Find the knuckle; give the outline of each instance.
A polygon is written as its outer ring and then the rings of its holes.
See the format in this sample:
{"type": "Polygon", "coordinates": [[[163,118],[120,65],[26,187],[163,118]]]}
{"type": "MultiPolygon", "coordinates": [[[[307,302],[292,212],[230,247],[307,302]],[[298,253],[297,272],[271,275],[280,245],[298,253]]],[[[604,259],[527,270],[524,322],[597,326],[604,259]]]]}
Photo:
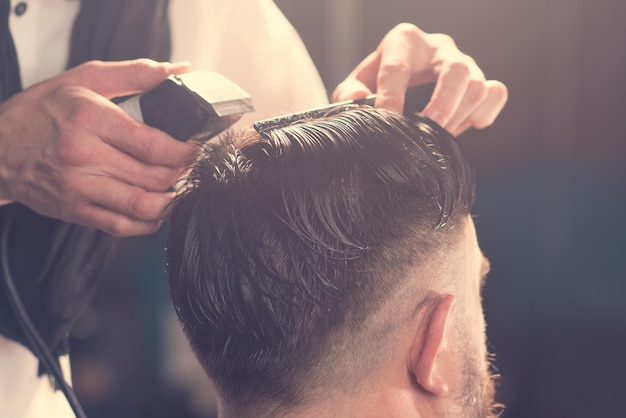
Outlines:
{"type": "Polygon", "coordinates": [[[422,32],[416,25],[410,23],[404,22],[403,22],[396,25],[395,30],[397,32],[402,35],[410,37],[419,36],[423,33],[422,32]]]}
{"type": "Polygon", "coordinates": [[[54,99],[64,100],[69,103],[73,106],[75,101],[80,97],[80,92],[81,88],[77,86],[70,84],[66,84],[62,83],[57,85],[50,91],[49,95],[54,99]]]}
{"type": "Polygon", "coordinates": [[[434,33],[436,34],[431,34],[431,39],[436,45],[445,46],[451,48],[456,48],[456,44],[454,40],[450,35],[441,33],[434,33]]]}
{"type": "Polygon", "coordinates": [[[63,84],[55,87],[52,93],[52,104],[63,103],[62,109],[64,113],[64,117],[67,123],[71,125],[76,124],[83,125],[87,122],[91,121],[98,117],[98,110],[96,105],[87,93],[87,89],[79,86],[63,84]]]}
{"type": "Polygon", "coordinates": [[[411,45],[415,46],[420,45],[427,43],[427,40],[430,35],[421,30],[419,27],[413,24],[404,22],[397,25],[394,28],[390,33],[391,37],[395,39],[400,38],[407,42],[411,45]]]}
{"type": "MultiPolygon", "coordinates": [[[[53,154],[61,162],[66,165],[78,165],[92,159],[93,155],[93,151],[86,140],[86,132],[90,132],[95,124],[97,119],[97,112],[94,108],[92,103],[84,98],[72,93],[66,96],[66,105],[58,119],[55,125],[55,134],[56,140],[52,142],[47,152],[53,154]]],[[[75,87],[60,87],[60,89],[69,90],[75,90],[75,87]]]]}

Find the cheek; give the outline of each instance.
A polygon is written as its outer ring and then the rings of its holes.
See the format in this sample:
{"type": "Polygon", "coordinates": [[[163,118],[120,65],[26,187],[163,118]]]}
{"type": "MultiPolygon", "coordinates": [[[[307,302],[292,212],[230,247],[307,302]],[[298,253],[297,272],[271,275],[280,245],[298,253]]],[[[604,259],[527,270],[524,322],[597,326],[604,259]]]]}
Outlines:
{"type": "Polygon", "coordinates": [[[466,333],[465,338],[480,352],[477,354],[484,354],[486,344],[485,321],[481,302],[479,297],[469,297],[461,304],[457,304],[456,309],[460,309],[456,312],[459,316],[459,321],[466,333]]]}
{"type": "Polygon", "coordinates": [[[467,315],[471,320],[475,327],[474,331],[475,330],[484,328],[484,323],[485,323],[483,310],[482,303],[482,298],[479,290],[476,289],[476,286],[470,285],[466,291],[468,295],[466,304],[467,308],[467,315]]]}
{"type": "Polygon", "coordinates": [[[485,320],[480,296],[477,296],[468,306],[471,317],[471,328],[473,339],[476,343],[480,350],[480,355],[486,354],[486,324],[485,320]]]}

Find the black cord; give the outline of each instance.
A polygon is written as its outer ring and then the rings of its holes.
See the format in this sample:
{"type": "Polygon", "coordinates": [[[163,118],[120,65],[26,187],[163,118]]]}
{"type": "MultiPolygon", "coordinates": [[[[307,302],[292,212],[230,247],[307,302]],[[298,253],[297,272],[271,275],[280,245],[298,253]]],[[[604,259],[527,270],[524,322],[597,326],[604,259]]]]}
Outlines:
{"type": "Polygon", "coordinates": [[[65,380],[59,364],[52,354],[35,327],[30,318],[23,304],[15,285],[9,268],[8,245],[8,240],[10,228],[16,212],[16,207],[9,208],[8,214],[2,227],[2,232],[0,240],[1,254],[4,281],[3,281],[12,310],[33,351],[48,372],[53,375],[58,385],[64,394],[73,411],[77,418],[87,418],[85,413],[72,388],[65,380]]]}

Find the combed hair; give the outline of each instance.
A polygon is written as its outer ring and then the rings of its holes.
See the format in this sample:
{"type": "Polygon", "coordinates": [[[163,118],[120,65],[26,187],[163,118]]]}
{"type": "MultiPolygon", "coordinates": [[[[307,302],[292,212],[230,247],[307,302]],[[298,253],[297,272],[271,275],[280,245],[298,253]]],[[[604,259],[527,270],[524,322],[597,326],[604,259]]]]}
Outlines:
{"type": "Polygon", "coordinates": [[[315,120],[306,120],[265,132],[229,133],[214,144],[205,147],[188,178],[185,190],[174,202],[166,257],[171,296],[184,330],[197,357],[230,407],[268,403],[290,407],[302,402],[328,350],[331,334],[355,332],[400,280],[399,265],[414,263],[410,255],[390,257],[389,250],[419,236],[418,253],[424,255],[433,249],[435,235],[445,236],[457,219],[469,212],[473,198],[473,176],[454,138],[434,122],[416,115],[407,117],[382,110],[355,106],[339,113],[315,120]]]}

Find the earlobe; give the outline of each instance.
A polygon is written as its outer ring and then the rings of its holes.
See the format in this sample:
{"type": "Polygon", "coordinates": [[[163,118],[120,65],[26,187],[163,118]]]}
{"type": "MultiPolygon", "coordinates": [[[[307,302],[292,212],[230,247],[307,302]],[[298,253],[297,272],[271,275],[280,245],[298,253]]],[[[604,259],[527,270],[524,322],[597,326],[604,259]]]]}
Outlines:
{"type": "Polygon", "coordinates": [[[436,396],[444,396],[448,390],[448,378],[442,373],[441,355],[446,349],[446,334],[448,326],[448,320],[455,303],[455,297],[449,294],[432,301],[422,317],[422,323],[416,336],[409,354],[409,370],[415,377],[419,385],[429,392],[436,396]]]}

